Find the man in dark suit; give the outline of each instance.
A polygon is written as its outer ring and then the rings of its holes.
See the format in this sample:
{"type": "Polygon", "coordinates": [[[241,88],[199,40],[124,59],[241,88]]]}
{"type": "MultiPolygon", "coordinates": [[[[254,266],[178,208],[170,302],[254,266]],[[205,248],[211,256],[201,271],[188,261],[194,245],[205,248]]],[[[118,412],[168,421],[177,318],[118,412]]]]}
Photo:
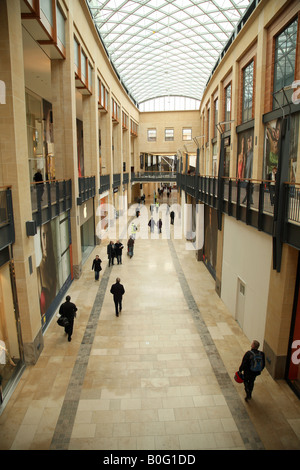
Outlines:
{"type": "Polygon", "coordinates": [[[71,298],[68,294],[66,297],[66,301],[60,306],[59,313],[62,317],[66,317],[67,318],[69,323],[68,324],[65,328],[65,332],[68,336],[68,341],[71,341],[71,337],[73,332],[74,319],[76,316],[77,307],[74,303],[70,302],[71,298]]]}
{"type": "Polygon", "coordinates": [[[122,297],[125,292],[124,286],[120,283],[120,278],[116,278],[116,283],[111,286],[111,290],[110,291],[113,295],[115,306],[115,310],[117,318],[122,310],[122,297]]]}

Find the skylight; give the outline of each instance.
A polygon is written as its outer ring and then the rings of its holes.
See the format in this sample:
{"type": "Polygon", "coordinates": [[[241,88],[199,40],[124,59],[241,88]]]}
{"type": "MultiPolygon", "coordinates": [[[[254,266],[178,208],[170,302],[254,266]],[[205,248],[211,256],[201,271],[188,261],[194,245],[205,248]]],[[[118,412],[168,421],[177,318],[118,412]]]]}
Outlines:
{"type": "Polygon", "coordinates": [[[251,0],[215,0],[211,1],[177,0],[87,0],[95,24],[108,52],[112,62],[128,91],[138,103],[161,96],[183,96],[200,100],[211,72],[221,52],[231,35],[236,25],[241,19],[251,0]]]}

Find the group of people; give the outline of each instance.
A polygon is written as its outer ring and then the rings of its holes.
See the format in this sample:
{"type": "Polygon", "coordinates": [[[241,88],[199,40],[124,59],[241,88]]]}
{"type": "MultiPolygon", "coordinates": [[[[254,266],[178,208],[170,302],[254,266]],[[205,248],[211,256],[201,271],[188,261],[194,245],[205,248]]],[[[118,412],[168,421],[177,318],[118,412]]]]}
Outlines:
{"type": "MultiPolygon", "coordinates": [[[[71,298],[68,294],[64,303],[62,303],[59,309],[59,313],[60,317],[63,317],[65,321],[62,325],[67,336],[69,342],[71,341],[73,332],[74,323],[74,319],[76,318],[77,307],[71,300],[71,298]]],[[[118,318],[122,310],[122,298],[125,292],[124,286],[121,283],[118,276],[115,283],[111,287],[110,292],[113,296],[115,307],[115,313],[118,318]]]]}
{"type": "Polygon", "coordinates": [[[107,254],[109,263],[109,267],[110,266],[114,265],[114,261],[115,257],[117,260],[117,264],[122,264],[122,251],[124,247],[124,246],[119,240],[115,243],[114,244],[111,240],[107,246],[107,254]]]}

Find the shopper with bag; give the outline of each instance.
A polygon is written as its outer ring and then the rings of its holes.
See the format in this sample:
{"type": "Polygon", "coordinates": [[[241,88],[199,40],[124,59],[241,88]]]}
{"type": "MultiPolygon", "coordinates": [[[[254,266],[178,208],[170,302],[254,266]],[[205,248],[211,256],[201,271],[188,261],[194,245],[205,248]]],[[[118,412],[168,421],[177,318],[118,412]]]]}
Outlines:
{"type": "Polygon", "coordinates": [[[247,351],[244,356],[241,364],[239,368],[239,373],[243,373],[244,382],[244,386],[246,394],[245,401],[248,401],[252,396],[252,392],[254,387],[254,383],[257,376],[260,375],[265,366],[265,354],[261,351],[258,350],[260,344],[257,340],[253,340],[251,346],[251,350],[247,351]]]}
{"type": "Polygon", "coordinates": [[[60,314],[62,319],[67,319],[67,321],[59,319],[57,324],[62,324],[61,326],[65,327],[65,332],[68,336],[68,341],[70,342],[73,331],[74,319],[76,316],[77,307],[74,303],[70,302],[71,298],[68,294],[66,297],[66,301],[60,306],[59,313],[60,314]],[[58,322],[61,320],[61,323],[58,322]]]}

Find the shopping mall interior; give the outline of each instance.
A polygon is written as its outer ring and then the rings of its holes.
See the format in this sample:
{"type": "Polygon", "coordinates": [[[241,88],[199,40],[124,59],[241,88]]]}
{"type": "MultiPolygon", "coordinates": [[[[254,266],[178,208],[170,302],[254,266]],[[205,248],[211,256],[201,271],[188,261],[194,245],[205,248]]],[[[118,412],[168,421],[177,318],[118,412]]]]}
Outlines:
{"type": "Polygon", "coordinates": [[[193,2],[189,0],[0,0],[0,450],[150,451],[161,454],[222,450],[300,450],[300,170],[297,162],[300,146],[300,8],[298,0],[226,0],[193,2]],[[251,398],[246,383],[235,376],[255,339],[265,359],[263,371],[256,376],[251,398]],[[56,323],[68,295],[77,308],[72,331],[56,323]],[[124,286],[121,311],[117,313],[112,291],[115,284],[124,286]],[[110,244],[121,243],[121,258],[110,258],[110,244]],[[98,279],[93,266],[97,254],[102,262],[98,279]]]}

